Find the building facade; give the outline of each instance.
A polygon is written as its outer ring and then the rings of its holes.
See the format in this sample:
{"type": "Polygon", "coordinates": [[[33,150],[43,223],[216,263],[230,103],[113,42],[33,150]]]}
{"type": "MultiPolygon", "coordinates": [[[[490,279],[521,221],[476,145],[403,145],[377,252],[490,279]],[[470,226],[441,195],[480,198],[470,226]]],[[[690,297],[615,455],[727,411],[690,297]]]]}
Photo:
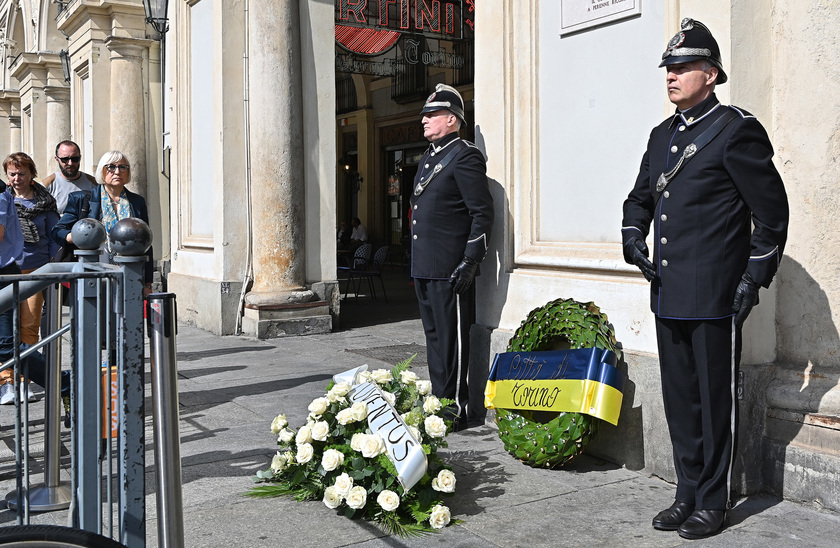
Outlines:
{"type": "Polygon", "coordinates": [[[673,480],[672,458],[662,410],[654,328],[644,277],[623,261],[619,243],[621,204],[633,184],[650,129],[671,113],[658,58],[684,16],[707,23],[720,44],[729,82],[716,90],[719,98],[754,113],[769,132],[790,200],[791,224],[786,254],[775,281],[745,325],[737,488],[744,493],[766,490],[840,510],[840,335],[840,277],[833,251],[840,236],[836,187],[840,177],[840,76],[835,62],[840,6],[836,1],[752,0],[462,0],[389,1],[385,19],[366,24],[377,2],[334,0],[170,0],[168,32],[162,38],[146,23],[141,0],[1,0],[0,152],[29,152],[44,175],[55,169],[52,148],[64,137],[80,142],[87,172],[107,149],[123,149],[135,166],[133,186],[148,200],[161,283],[179,296],[179,318],[216,333],[273,336],[320,332],[335,328],[340,305],[336,279],[335,229],[339,220],[360,217],[377,245],[392,245],[398,262],[407,225],[404,197],[425,142],[419,129],[419,106],[438,81],[457,86],[466,100],[468,128],[462,133],[485,151],[497,222],[478,284],[478,324],[474,328],[474,365],[486,367],[529,311],[559,297],[595,302],[610,318],[622,347],[629,380],[619,427],[604,427],[589,450],[628,467],[673,480]],[[364,51],[355,40],[365,28],[398,34],[382,51],[364,51]],[[68,51],[69,82],[62,71],[60,50],[68,51]]]}

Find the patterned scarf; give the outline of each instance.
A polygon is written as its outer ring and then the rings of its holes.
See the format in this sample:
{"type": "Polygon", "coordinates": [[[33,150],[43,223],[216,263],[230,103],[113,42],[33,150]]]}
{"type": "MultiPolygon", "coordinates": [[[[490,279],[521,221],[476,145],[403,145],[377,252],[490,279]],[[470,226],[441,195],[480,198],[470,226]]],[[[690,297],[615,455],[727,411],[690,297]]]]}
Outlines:
{"type": "MultiPolygon", "coordinates": [[[[33,244],[39,242],[40,238],[37,228],[33,221],[37,216],[51,211],[57,214],[57,208],[55,200],[41,184],[33,181],[31,185],[34,195],[32,200],[36,204],[32,207],[28,208],[21,202],[15,199],[15,204],[21,228],[25,243],[33,244]]],[[[14,189],[10,187],[12,194],[15,194],[14,189]]]]}
{"type": "Polygon", "coordinates": [[[132,216],[130,204],[125,189],[122,190],[118,204],[112,204],[109,196],[103,187],[101,194],[101,220],[108,234],[114,225],[118,221],[132,216]]]}

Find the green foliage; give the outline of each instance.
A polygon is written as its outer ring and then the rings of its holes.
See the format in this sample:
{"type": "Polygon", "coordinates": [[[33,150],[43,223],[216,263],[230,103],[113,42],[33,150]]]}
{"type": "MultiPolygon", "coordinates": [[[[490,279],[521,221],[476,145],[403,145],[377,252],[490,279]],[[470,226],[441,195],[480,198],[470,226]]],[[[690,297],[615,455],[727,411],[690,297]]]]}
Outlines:
{"type": "MultiPolygon", "coordinates": [[[[516,458],[533,467],[556,468],[563,466],[579,455],[596,433],[600,420],[585,414],[575,413],[534,413],[522,410],[496,409],[496,420],[505,449],[516,458]]],[[[594,347],[611,350],[621,357],[616,338],[607,318],[593,302],[582,303],[569,299],[558,299],[539,308],[532,310],[509,341],[507,352],[549,350],[564,346],[571,349],[594,347]]]]}

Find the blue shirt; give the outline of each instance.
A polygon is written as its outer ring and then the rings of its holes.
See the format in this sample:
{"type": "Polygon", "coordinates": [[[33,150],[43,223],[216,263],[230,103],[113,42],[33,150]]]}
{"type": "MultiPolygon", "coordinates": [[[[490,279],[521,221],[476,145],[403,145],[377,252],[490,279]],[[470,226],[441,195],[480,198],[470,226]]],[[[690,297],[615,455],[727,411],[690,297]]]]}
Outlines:
{"type": "Polygon", "coordinates": [[[2,240],[0,240],[0,268],[4,268],[15,262],[20,262],[22,259],[23,245],[23,237],[13,198],[8,189],[0,193],[0,224],[4,229],[4,234],[2,240]]]}

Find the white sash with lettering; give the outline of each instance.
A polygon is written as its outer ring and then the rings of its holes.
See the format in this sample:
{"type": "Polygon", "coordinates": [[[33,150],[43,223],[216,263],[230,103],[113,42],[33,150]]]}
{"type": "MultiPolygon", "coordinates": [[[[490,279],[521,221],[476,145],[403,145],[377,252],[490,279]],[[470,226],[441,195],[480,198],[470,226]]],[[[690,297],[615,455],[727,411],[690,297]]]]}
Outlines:
{"type": "Polygon", "coordinates": [[[363,402],[367,405],[369,427],[372,432],[381,436],[384,441],[387,455],[397,470],[398,480],[407,493],[426,473],[427,465],[426,456],[419,441],[415,439],[400,415],[384,397],[378,386],[372,382],[357,384],[357,375],[368,369],[366,364],[357,368],[335,375],[333,379],[335,383],[344,382],[351,384],[352,388],[348,395],[350,402],[363,402]]]}

